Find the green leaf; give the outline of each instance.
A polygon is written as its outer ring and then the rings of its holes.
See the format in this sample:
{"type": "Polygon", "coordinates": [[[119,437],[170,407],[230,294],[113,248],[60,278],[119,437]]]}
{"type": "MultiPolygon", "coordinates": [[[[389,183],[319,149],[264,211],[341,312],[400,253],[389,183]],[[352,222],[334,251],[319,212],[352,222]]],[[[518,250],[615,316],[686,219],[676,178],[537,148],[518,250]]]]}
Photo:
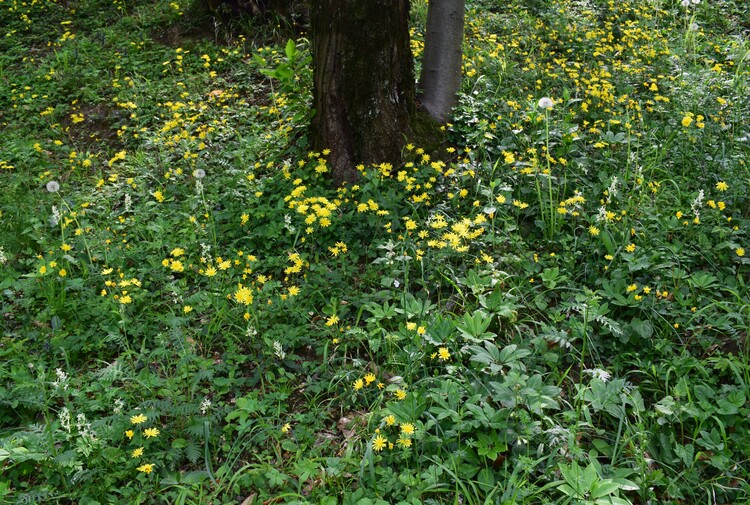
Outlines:
{"type": "Polygon", "coordinates": [[[285,53],[288,59],[290,60],[294,60],[297,54],[297,49],[294,40],[290,39],[289,39],[286,44],[285,49],[285,53]]]}
{"type": "Polygon", "coordinates": [[[630,324],[634,331],[641,337],[645,339],[650,339],[653,335],[653,325],[647,320],[633,319],[630,324]]]}
{"type": "Polygon", "coordinates": [[[599,479],[596,468],[593,464],[589,464],[585,469],[581,477],[580,482],[580,486],[582,490],[587,491],[592,490],[595,484],[599,479]]]}
{"type": "Polygon", "coordinates": [[[566,495],[572,497],[580,497],[580,496],[573,488],[566,484],[561,484],[558,486],[558,490],[559,490],[566,495]]]}
{"type": "Polygon", "coordinates": [[[610,495],[615,493],[619,490],[620,486],[619,484],[608,479],[607,480],[603,480],[596,484],[591,492],[591,497],[596,499],[602,497],[610,495]]]}

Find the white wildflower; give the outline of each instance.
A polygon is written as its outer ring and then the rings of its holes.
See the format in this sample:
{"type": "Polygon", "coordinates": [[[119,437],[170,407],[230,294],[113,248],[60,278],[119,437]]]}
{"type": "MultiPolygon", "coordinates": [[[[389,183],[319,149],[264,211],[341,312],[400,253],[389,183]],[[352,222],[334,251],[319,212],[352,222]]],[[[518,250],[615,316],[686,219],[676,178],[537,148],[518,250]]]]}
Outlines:
{"type": "Polygon", "coordinates": [[[202,415],[205,415],[211,407],[212,403],[208,397],[205,397],[200,406],[200,411],[202,415]]]}
{"type": "Polygon", "coordinates": [[[281,342],[275,341],[273,343],[274,351],[274,353],[276,357],[283,360],[286,356],[286,354],[283,350],[281,342]]]}
{"type": "Polygon", "coordinates": [[[612,198],[618,194],[618,189],[617,189],[619,181],[617,176],[615,176],[612,181],[607,191],[607,193],[608,193],[606,202],[609,203],[611,202],[612,198]]]}
{"type": "Polygon", "coordinates": [[[51,383],[56,388],[61,388],[66,391],[68,387],[67,379],[68,381],[68,375],[63,371],[59,368],[56,368],[55,372],[57,377],[57,379],[51,383]]]}
{"type": "Polygon", "coordinates": [[[77,415],[76,422],[76,427],[79,432],[83,431],[85,430],[87,426],[87,422],[85,414],[82,413],[77,415]]]}
{"type": "Polygon", "coordinates": [[[203,243],[200,244],[200,245],[202,249],[202,257],[206,258],[208,262],[209,261],[213,258],[212,257],[210,253],[211,249],[211,245],[203,243]]]}
{"type": "Polygon", "coordinates": [[[61,215],[59,210],[57,206],[53,206],[52,209],[52,215],[50,218],[50,222],[51,226],[57,226],[57,225],[60,221],[61,215]]]}
{"type": "Polygon", "coordinates": [[[700,217],[700,210],[705,196],[702,188],[694,200],[691,204],[691,209],[693,213],[696,217],[700,217]]]}
{"type": "Polygon", "coordinates": [[[71,432],[71,418],[70,413],[67,407],[63,407],[59,413],[59,417],[60,423],[62,429],[69,433],[71,432]]]}
{"type": "Polygon", "coordinates": [[[292,218],[290,214],[286,214],[284,217],[285,225],[284,225],[287,230],[291,233],[296,233],[296,229],[297,228],[292,225],[292,218]]]}
{"type": "Polygon", "coordinates": [[[601,380],[603,382],[607,382],[611,378],[611,374],[604,370],[599,368],[593,369],[585,369],[584,372],[590,375],[594,378],[601,380]]]}
{"type": "Polygon", "coordinates": [[[49,181],[46,185],[47,192],[54,193],[60,190],[60,184],[56,181],[49,181]]]}

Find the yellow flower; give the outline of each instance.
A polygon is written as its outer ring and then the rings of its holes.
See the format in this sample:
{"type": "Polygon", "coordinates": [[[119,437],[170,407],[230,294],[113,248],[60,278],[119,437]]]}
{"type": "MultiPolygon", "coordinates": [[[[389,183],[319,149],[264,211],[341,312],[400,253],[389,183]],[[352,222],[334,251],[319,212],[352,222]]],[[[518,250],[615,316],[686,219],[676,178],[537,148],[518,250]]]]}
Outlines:
{"type": "Polygon", "coordinates": [[[400,389],[397,389],[394,394],[398,400],[403,400],[406,398],[407,394],[404,390],[400,389]]]}
{"type": "Polygon", "coordinates": [[[627,246],[626,247],[626,251],[629,252],[634,252],[636,248],[635,244],[632,244],[632,243],[627,246]]]}
{"type": "Polygon", "coordinates": [[[149,474],[153,471],[154,465],[155,464],[144,464],[137,468],[138,471],[144,473],[149,474]]]}
{"type": "Polygon", "coordinates": [[[689,116],[684,116],[681,122],[682,126],[687,128],[688,127],[692,124],[693,120],[693,118],[689,116]]]}
{"type": "Polygon", "coordinates": [[[62,244],[60,247],[61,250],[66,252],[71,250],[72,248],[70,245],[66,244],[62,244]]]}
{"type": "Polygon", "coordinates": [[[716,185],[716,189],[723,192],[724,191],[726,191],[729,187],[727,183],[723,181],[719,181],[716,185]]]}
{"type": "Polygon", "coordinates": [[[385,423],[389,426],[390,426],[394,425],[396,420],[394,415],[389,415],[384,418],[385,423]]]}
{"type": "Polygon", "coordinates": [[[186,314],[190,313],[193,309],[191,306],[187,305],[183,307],[183,312],[186,314]]]}
{"type": "Polygon", "coordinates": [[[402,438],[404,437],[397,439],[397,442],[401,447],[406,448],[411,447],[413,441],[409,438],[402,438]]]}
{"type": "Polygon", "coordinates": [[[129,439],[132,439],[134,435],[134,434],[133,430],[128,430],[125,432],[125,436],[129,439]]]}
{"type": "Polygon", "coordinates": [[[637,290],[638,288],[637,284],[634,283],[634,284],[629,285],[627,288],[627,292],[629,293],[637,290]]]}
{"type": "Polygon", "coordinates": [[[148,428],[144,430],[144,435],[146,438],[150,438],[157,437],[160,433],[160,431],[156,428],[148,428]]]}
{"type": "Polygon", "coordinates": [[[142,414],[140,414],[130,417],[130,421],[133,425],[137,425],[145,422],[148,420],[147,416],[146,416],[142,414]]]}
{"type": "Polygon", "coordinates": [[[445,347],[440,347],[438,350],[438,357],[441,361],[445,361],[449,359],[450,359],[450,354],[449,350],[445,347]]]}
{"type": "Polygon", "coordinates": [[[362,389],[364,386],[364,382],[361,378],[354,381],[353,385],[353,389],[356,391],[362,389]]]}
{"type": "Polygon", "coordinates": [[[136,458],[141,457],[144,451],[143,446],[132,451],[131,456],[132,458],[136,458]]]}
{"type": "Polygon", "coordinates": [[[379,452],[386,447],[387,443],[387,439],[381,435],[377,435],[374,440],[372,444],[373,448],[376,452],[379,452]]]}
{"type": "Polygon", "coordinates": [[[164,197],[162,192],[159,190],[156,191],[152,193],[152,194],[156,200],[160,203],[161,203],[164,201],[164,197]]]}
{"type": "Polygon", "coordinates": [[[735,252],[737,256],[742,257],[745,255],[745,251],[744,248],[740,247],[736,249],[735,252]]]}
{"type": "Polygon", "coordinates": [[[253,295],[251,290],[241,284],[239,284],[237,289],[233,295],[237,302],[246,305],[251,305],[253,302],[253,295]]]}
{"type": "Polygon", "coordinates": [[[334,314],[328,318],[325,324],[330,327],[331,326],[332,326],[339,322],[339,318],[338,316],[334,314]]]}
{"type": "Polygon", "coordinates": [[[403,423],[401,426],[401,433],[407,435],[413,435],[415,431],[415,426],[411,423],[403,423]]]}
{"type": "Polygon", "coordinates": [[[294,286],[290,286],[288,289],[288,292],[289,296],[296,296],[299,294],[300,290],[298,287],[294,286]]]}
{"type": "Polygon", "coordinates": [[[370,384],[376,380],[376,376],[372,373],[368,373],[368,374],[364,376],[365,384],[369,386],[370,384]]]}
{"type": "Polygon", "coordinates": [[[281,429],[281,432],[285,434],[289,432],[291,428],[291,427],[290,423],[287,423],[283,425],[281,429]]]}
{"type": "Polygon", "coordinates": [[[64,277],[68,274],[67,273],[65,269],[60,269],[58,273],[59,273],[59,276],[64,277]]]}
{"type": "Polygon", "coordinates": [[[597,236],[600,234],[600,230],[598,227],[591,225],[588,229],[589,233],[593,236],[597,236]]]}

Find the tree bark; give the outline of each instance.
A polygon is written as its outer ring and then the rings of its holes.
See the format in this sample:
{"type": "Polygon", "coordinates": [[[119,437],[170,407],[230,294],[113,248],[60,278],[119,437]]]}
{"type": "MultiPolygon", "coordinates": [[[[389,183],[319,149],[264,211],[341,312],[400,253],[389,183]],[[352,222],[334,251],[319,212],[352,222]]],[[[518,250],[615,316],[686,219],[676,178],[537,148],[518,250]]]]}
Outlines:
{"type": "Polygon", "coordinates": [[[462,60],[462,46],[464,31],[465,0],[430,0],[428,6],[423,63],[420,78],[420,86],[423,92],[420,98],[421,103],[432,118],[441,123],[447,122],[455,105],[457,93],[460,87],[462,60]]]}
{"type": "Polygon", "coordinates": [[[319,150],[327,148],[331,150],[328,160],[334,182],[340,184],[357,181],[356,163],[398,162],[403,147],[411,131],[410,121],[415,109],[415,96],[412,53],[410,49],[408,25],[409,15],[409,0],[314,0],[311,7],[311,22],[313,45],[314,107],[316,111],[312,126],[312,138],[314,147],[319,150]]]}

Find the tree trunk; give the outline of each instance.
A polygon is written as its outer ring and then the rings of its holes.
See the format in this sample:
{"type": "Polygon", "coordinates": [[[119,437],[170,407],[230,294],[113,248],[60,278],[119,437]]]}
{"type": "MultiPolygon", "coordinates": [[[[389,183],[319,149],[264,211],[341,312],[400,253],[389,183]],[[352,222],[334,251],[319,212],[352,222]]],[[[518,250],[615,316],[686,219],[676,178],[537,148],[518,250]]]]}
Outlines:
{"type": "Polygon", "coordinates": [[[420,99],[421,103],[432,118],[441,123],[447,122],[455,105],[457,93],[460,89],[462,58],[462,48],[464,25],[465,0],[429,0],[426,26],[425,45],[420,83],[423,93],[420,99]]]}
{"type": "Polygon", "coordinates": [[[409,0],[314,0],[311,7],[311,20],[313,39],[314,93],[313,144],[317,150],[328,148],[332,151],[328,159],[334,181],[339,184],[357,180],[356,163],[398,162],[403,147],[411,131],[410,120],[415,110],[415,97],[412,54],[410,48],[408,27],[409,13],[409,0]]]}

